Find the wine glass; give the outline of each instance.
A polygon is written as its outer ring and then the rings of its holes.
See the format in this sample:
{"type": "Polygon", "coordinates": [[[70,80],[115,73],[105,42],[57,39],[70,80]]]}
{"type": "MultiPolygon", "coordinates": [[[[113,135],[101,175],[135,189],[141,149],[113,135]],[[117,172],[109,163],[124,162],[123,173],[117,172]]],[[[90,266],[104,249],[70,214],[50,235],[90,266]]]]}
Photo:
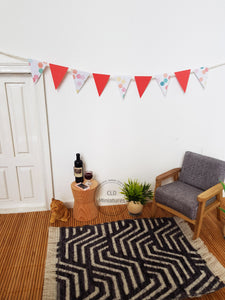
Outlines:
{"type": "Polygon", "coordinates": [[[89,170],[90,171],[85,171],[85,172],[84,176],[87,181],[86,183],[89,187],[92,183],[91,182],[91,180],[93,177],[93,172],[89,170]]]}

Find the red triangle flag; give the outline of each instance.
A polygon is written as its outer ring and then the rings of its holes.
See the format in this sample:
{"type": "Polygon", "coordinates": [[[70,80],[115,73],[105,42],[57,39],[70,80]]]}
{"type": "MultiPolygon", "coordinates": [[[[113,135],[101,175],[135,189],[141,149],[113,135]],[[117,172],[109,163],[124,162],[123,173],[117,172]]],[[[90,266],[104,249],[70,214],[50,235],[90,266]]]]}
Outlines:
{"type": "Polygon", "coordinates": [[[52,64],[49,64],[51,72],[55,87],[56,90],[62,81],[66,73],[67,73],[68,67],[61,66],[52,64]]]}
{"type": "Polygon", "coordinates": [[[182,88],[185,93],[186,91],[186,90],[190,74],[190,70],[191,72],[190,68],[189,70],[179,71],[181,72],[175,72],[175,75],[182,88]]]}
{"type": "Polygon", "coordinates": [[[110,75],[100,74],[93,73],[93,75],[95,82],[98,92],[99,96],[101,95],[110,77],[110,75]]]}
{"type": "Polygon", "coordinates": [[[141,98],[150,81],[152,78],[152,76],[135,76],[135,79],[136,83],[140,98],[141,98]]]}

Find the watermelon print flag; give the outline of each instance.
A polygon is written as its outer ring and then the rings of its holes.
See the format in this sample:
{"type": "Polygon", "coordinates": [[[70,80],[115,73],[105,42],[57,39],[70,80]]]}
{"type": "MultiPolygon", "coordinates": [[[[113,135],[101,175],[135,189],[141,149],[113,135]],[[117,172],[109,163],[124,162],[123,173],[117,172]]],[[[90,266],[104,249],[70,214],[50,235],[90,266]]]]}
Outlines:
{"type": "Polygon", "coordinates": [[[146,89],[152,78],[152,76],[135,76],[135,80],[137,87],[140,98],[141,98],[143,94],[146,89]]]}
{"type": "Polygon", "coordinates": [[[68,68],[68,67],[61,66],[53,64],[49,64],[53,80],[55,87],[55,89],[57,89],[65,76],[67,72],[68,68]]]}
{"type": "Polygon", "coordinates": [[[104,74],[93,73],[93,76],[96,86],[99,96],[101,95],[110,77],[110,75],[104,74]]]}
{"type": "Polygon", "coordinates": [[[184,92],[185,94],[187,86],[189,79],[190,75],[190,71],[192,70],[188,69],[190,70],[178,71],[180,72],[175,72],[175,75],[180,85],[184,92]]]}

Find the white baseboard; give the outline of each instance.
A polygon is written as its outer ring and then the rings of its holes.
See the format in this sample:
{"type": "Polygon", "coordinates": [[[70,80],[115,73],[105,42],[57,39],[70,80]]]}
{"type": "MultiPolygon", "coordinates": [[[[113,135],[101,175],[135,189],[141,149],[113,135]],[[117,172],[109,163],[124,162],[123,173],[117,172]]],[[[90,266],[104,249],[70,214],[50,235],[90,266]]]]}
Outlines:
{"type": "Polygon", "coordinates": [[[50,210],[46,207],[15,207],[13,208],[6,208],[0,209],[0,214],[6,214],[19,213],[34,212],[41,211],[45,211],[50,210]]]}

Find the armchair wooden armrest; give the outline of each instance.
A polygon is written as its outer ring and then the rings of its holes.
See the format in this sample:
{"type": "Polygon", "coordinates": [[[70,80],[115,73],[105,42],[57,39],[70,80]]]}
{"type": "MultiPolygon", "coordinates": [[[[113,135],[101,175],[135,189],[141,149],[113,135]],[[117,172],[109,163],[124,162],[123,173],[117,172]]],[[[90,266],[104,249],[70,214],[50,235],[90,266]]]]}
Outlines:
{"type": "Polygon", "coordinates": [[[219,183],[217,184],[205,191],[198,195],[197,200],[200,202],[205,202],[215,196],[220,194],[221,193],[222,195],[223,185],[222,187],[221,183],[219,183]]]}
{"type": "Polygon", "coordinates": [[[162,181],[169,178],[173,177],[175,181],[178,179],[178,173],[180,172],[181,168],[176,168],[172,169],[166,172],[161,174],[156,177],[156,187],[159,187],[160,186],[162,181]]]}

